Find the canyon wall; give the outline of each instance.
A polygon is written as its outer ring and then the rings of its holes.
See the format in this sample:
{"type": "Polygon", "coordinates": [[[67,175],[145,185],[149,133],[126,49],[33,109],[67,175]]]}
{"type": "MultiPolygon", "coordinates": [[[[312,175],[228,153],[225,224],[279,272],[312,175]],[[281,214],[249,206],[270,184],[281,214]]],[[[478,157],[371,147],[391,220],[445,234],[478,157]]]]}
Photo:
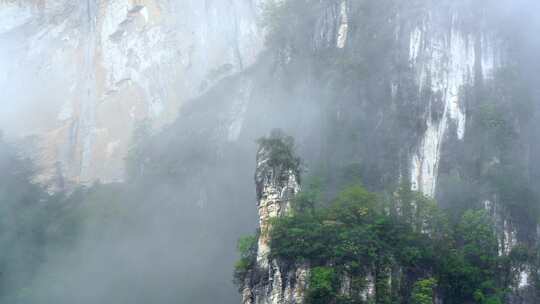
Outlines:
{"type": "Polygon", "coordinates": [[[174,120],[181,106],[187,101],[200,95],[222,78],[252,65],[263,46],[263,36],[258,24],[261,3],[252,0],[218,1],[107,0],[101,1],[47,0],[39,1],[0,1],[0,40],[2,44],[0,85],[6,89],[1,100],[9,105],[0,125],[10,137],[27,137],[41,171],[39,180],[56,188],[61,188],[57,181],[61,176],[63,183],[90,184],[98,179],[105,183],[124,180],[124,161],[134,128],[140,121],[149,120],[156,129],[174,120]]]}

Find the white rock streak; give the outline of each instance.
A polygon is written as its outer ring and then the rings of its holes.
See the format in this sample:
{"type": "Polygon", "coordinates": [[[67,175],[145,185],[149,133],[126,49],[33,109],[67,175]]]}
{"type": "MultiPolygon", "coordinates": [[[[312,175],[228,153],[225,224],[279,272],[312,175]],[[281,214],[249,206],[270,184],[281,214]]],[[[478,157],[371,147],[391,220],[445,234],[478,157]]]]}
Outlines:
{"type": "Polygon", "coordinates": [[[337,42],[337,47],[340,48],[344,48],[346,44],[347,40],[348,30],[348,20],[347,3],[346,1],[342,1],[340,7],[340,23],[338,31],[337,42]]]}
{"type": "Polygon", "coordinates": [[[528,270],[522,270],[519,275],[519,280],[518,287],[520,288],[524,288],[528,286],[529,286],[529,275],[527,271],[528,270]]]}
{"type": "Polygon", "coordinates": [[[475,37],[470,34],[465,34],[459,31],[453,25],[450,31],[436,28],[437,24],[433,24],[429,16],[423,26],[415,28],[410,35],[409,59],[417,75],[417,83],[421,91],[428,89],[433,92],[426,109],[426,131],[411,160],[411,181],[413,190],[418,190],[429,196],[434,196],[436,188],[441,150],[445,138],[451,126],[455,126],[456,136],[460,141],[464,138],[466,129],[466,116],[461,94],[465,85],[474,85],[475,67],[478,63],[484,76],[491,77],[495,65],[492,46],[486,38],[484,55],[481,48],[475,48],[475,37]]]}

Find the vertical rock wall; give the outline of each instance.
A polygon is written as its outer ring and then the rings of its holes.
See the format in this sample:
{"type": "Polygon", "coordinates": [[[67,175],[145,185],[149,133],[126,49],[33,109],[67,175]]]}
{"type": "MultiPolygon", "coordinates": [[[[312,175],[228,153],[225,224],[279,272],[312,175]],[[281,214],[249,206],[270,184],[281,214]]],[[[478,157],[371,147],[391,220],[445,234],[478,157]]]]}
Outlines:
{"type": "Polygon", "coordinates": [[[49,184],[59,172],[70,182],[86,184],[99,179],[108,182],[124,180],[123,164],[132,132],[138,121],[150,119],[157,128],[173,120],[182,104],[206,91],[222,78],[243,70],[255,61],[263,45],[263,35],[258,26],[261,3],[249,0],[215,1],[112,0],[90,1],[66,0],[12,1],[0,1],[0,40],[5,47],[0,53],[0,86],[8,88],[4,97],[14,110],[19,120],[5,118],[0,125],[9,136],[17,137],[35,135],[33,142],[39,153],[34,156],[43,170],[39,180],[49,184]]]}
{"type": "Polygon", "coordinates": [[[413,190],[418,190],[431,197],[435,196],[442,144],[447,137],[455,137],[460,141],[464,139],[467,119],[463,93],[465,88],[474,86],[479,82],[491,79],[496,68],[501,67],[502,59],[501,45],[497,38],[478,30],[468,31],[462,28],[460,12],[452,9],[440,13],[438,8],[434,7],[424,13],[410,32],[409,47],[409,61],[415,74],[416,83],[420,91],[419,96],[427,101],[425,115],[425,132],[417,148],[412,157],[410,169],[413,190]]]}

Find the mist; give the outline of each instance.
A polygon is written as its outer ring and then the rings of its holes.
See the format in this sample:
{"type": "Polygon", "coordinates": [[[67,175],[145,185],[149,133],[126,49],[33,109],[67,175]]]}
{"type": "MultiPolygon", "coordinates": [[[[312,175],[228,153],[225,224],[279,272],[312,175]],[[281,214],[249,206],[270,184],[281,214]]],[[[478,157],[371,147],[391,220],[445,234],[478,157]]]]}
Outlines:
{"type": "Polygon", "coordinates": [[[89,2],[44,0],[41,4],[0,0],[0,135],[0,202],[3,212],[0,218],[0,245],[7,249],[0,261],[0,303],[197,303],[242,303],[233,279],[239,237],[257,232],[259,222],[255,180],[257,140],[278,128],[295,139],[295,151],[302,159],[302,178],[320,178],[325,185],[325,199],[331,201],[345,186],[358,181],[369,190],[390,198],[400,184],[422,184],[422,179],[436,179],[433,198],[453,216],[460,217],[468,208],[481,209],[488,203],[501,207],[491,209],[498,237],[515,236],[512,242],[533,248],[539,244],[540,198],[540,125],[539,121],[540,41],[540,4],[533,0],[473,2],[431,1],[339,1],[287,0],[285,5],[269,6],[270,1],[235,0],[191,1],[186,0],[127,2],[108,0],[89,2]],[[447,84],[458,79],[455,107],[466,116],[464,137],[455,134],[460,122],[443,103],[447,84]],[[409,55],[414,30],[426,31],[418,60],[409,55]],[[429,128],[443,121],[446,125],[437,129],[436,156],[429,155],[429,128]],[[454,53],[447,32],[464,39],[465,55],[454,53]],[[416,173],[413,159],[427,160],[428,166],[416,173]],[[454,56],[465,60],[474,51],[472,63],[456,63],[454,56]],[[465,70],[459,77],[448,76],[455,67],[465,70]],[[346,41],[341,45],[343,23],[347,22],[346,41]],[[443,76],[445,85],[431,80],[443,76]],[[490,64],[481,61],[492,55],[490,64]]]}

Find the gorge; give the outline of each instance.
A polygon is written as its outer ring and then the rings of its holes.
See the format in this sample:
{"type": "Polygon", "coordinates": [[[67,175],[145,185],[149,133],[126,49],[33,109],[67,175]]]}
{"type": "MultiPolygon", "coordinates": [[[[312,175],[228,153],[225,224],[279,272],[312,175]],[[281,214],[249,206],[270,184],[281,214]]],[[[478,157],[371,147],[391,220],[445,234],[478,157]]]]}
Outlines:
{"type": "MultiPolygon", "coordinates": [[[[540,215],[540,137],[538,88],[540,65],[538,61],[540,23],[534,15],[540,8],[536,1],[410,0],[175,0],[0,0],[0,121],[6,147],[1,172],[17,172],[12,154],[30,159],[35,166],[27,175],[5,174],[5,181],[30,179],[40,194],[25,199],[13,194],[14,186],[0,188],[7,214],[18,214],[20,201],[37,201],[17,226],[7,219],[4,246],[17,240],[15,231],[46,231],[25,241],[1,262],[14,266],[2,272],[7,278],[0,286],[0,300],[15,303],[87,303],[241,303],[287,303],[302,303],[309,288],[311,268],[300,262],[288,270],[271,254],[271,239],[261,234],[257,240],[256,266],[265,269],[265,279],[242,285],[238,296],[230,278],[235,258],[234,245],[239,236],[269,229],[270,219],[290,216],[297,196],[308,190],[313,179],[325,185],[316,209],[325,211],[348,186],[361,184],[364,189],[393,201],[405,189],[435,202],[456,227],[468,210],[482,210],[489,215],[497,245],[494,256],[508,259],[509,271],[494,284],[504,292],[499,301],[470,297],[462,303],[533,303],[538,303],[540,215]],[[303,160],[297,171],[275,170],[267,164],[257,141],[278,128],[295,139],[294,153],[303,160]],[[35,257],[27,257],[19,252],[33,252],[35,246],[35,257]],[[108,268],[118,268],[111,276],[108,268]]],[[[376,296],[375,275],[364,277],[369,288],[358,291],[361,303],[387,303],[376,296]]],[[[453,303],[448,295],[440,294],[429,303],[453,303]]],[[[403,209],[396,203],[392,212],[399,214],[403,209]]],[[[408,298],[397,303],[413,303],[408,298]]]]}

